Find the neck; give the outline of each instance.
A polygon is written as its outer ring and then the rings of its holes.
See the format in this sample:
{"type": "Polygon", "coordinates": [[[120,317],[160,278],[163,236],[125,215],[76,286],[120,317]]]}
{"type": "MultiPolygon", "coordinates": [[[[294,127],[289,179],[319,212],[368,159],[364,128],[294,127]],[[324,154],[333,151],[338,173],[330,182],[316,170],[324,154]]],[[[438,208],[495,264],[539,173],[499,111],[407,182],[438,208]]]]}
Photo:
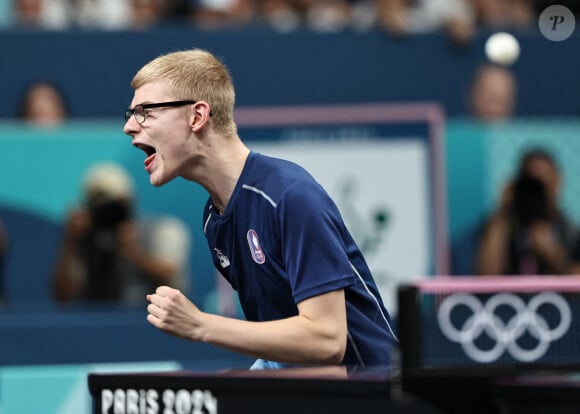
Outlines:
{"type": "Polygon", "coordinates": [[[210,175],[207,182],[204,186],[209,193],[213,203],[220,213],[223,213],[232,195],[241,174],[250,151],[238,138],[235,143],[231,143],[224,151],[220,151],[216,156],[212,158],[212,166],[214,167],[209,169],[210,175]]]}

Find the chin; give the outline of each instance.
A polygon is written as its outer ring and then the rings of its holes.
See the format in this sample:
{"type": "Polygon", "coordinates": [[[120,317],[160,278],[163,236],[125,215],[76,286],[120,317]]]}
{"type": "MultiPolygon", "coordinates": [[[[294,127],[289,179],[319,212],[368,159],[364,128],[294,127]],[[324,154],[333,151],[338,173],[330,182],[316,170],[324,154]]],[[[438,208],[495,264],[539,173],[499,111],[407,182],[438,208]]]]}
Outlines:
{"type": "Polygon", "coordinates": [[[160,187],[164,185],[168,180],[164,180],[162,176],[159,174],[154,173],[150,175],[150,183],[155,187],[160,187]]]}
{"type": "Polygon", "coordinates": [[[160,187],[166,184],[171,181],[176,177],[172,175],[163,174],[165,173],[161,170],[156,170],[151,173],[150,178],[150,182],[153,186],[158,187],[160,187]]]}

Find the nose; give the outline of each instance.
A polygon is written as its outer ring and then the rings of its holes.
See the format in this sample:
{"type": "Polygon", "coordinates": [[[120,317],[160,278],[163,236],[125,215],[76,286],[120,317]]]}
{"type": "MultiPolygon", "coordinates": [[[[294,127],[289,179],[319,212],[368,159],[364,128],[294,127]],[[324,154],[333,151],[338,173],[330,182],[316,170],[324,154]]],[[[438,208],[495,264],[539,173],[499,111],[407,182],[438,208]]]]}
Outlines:
{"type": "Polygon", "coordinates": [[[124,126],[123,131],[126,135],[132,136],[138,132],[139,132],[140,128],[141,128],[140,124],[136,121],[135,117],[133,115],[125,122],[124,126]]]}

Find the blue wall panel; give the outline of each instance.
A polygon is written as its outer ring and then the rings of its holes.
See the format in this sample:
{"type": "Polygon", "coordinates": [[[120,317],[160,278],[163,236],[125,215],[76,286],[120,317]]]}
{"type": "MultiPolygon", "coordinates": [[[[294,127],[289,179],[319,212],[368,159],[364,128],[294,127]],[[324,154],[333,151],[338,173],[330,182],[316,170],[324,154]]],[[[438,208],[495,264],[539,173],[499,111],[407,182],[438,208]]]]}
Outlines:
{"type": "MultiPolygon", "coordinates": [[[[482,32],[467,45],[459,47],[443,34],[421,35],[399,39],[380,31],[357,33],[314,34],[306,31],[287,34],[258,30],[204,32],[186,28],[174,28],[142,32],[0,32],[0,89],[4,98],[0,101],[0,117],[14,117],[23,87],[34,79],[51,79],[62,85],[70,101],[72,115],[78,117],[121,117],[132,96],[129,83],[136,70],[147,61],[165,52],[192,47],[206,48],[221,56],[232,71],[237,89],[238,104],[242,106],[407,101],[437,101],[443,105],[449,116],[464,115],[466,91],[475,68],[485,61],[483,46],[489,33],[482,32]]],[[[580,34],[561,42],[548,41],[538,32],[517,33],[522,45],[521,57],[513,68],[520,82],[519,114],[536,115],[580,115],[580,102],[574,92],[580,90],[580,34]]]]}

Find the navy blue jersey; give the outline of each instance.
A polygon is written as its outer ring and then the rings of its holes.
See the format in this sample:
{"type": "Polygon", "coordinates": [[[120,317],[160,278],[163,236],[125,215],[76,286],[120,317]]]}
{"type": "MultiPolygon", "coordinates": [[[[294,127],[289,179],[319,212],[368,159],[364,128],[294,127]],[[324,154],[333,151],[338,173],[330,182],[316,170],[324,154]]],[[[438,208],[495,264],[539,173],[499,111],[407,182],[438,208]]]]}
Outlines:
{"type": "Polygon", "coordinates": [[[309,173],[294,163],[251,152],[225,211],[220,215],[209,199],[204,211],[204,229],[215,266],[238,293],[245,317],[251,321],[267,321],[287,318],[298,314],[297,304],[306,299],[335,290],[343,289],[345,293],[348,324],[348,344],[343,363],[347,365],[388,365],[390,352],[396,340],[391,327],[390,319],[364,258],[345,226],[337,207],[326,192],[309,173]]]}

